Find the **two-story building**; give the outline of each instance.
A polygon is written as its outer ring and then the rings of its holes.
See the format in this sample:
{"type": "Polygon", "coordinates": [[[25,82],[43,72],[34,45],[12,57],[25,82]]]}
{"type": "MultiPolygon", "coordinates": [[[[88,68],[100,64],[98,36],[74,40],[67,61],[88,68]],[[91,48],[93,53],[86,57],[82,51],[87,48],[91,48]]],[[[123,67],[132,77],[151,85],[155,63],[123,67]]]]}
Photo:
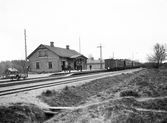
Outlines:
{"type": "Polygon", "coordinates": [[[86,69],[87,65],[86,67],[87,62],[87,58],[83,55],[74,50],[71,50],[69,46],[70,45],[66,45],[66,48],[62,48],[56,47],[54,46],[54,42],[50,42],[50,45],[44,45],[42,44],[40,45],[27,57],[30,63],[30,70],[33,72],[52,72],[61,71],[65,69],[68,69],[70,65],[71,70],[73,70],[79,68],[86,69]]]}

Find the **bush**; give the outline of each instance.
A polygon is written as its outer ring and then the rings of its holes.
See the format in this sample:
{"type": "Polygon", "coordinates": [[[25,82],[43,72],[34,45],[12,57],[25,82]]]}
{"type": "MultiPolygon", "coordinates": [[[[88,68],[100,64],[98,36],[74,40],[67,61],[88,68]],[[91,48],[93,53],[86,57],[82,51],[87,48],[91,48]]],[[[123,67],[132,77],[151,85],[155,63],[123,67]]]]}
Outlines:
{"type": "Polygon", "coordinates": [[[50,90],[46,90],[46,92],[43,92],[42,95],[49,96],[51,96],[53,92],[50,90]]]}
{"type": "Polygon", "coordinates": [[[7,107],[3,106],[0,106],[0,122],[3,123],[17,123],[32,122],[39,123],[44,122],[45,118],[46,118],[44,112],[36,106],[32,104],[27,104],[19,103],[15,103],[17,104],[13,104],[7,107]]]}
{"type": "Polygon", "coordinates": [[[136,92],[132,90],[126,90],[121,92],[120,93],[120,97],[132,96],[133,97],[140,97],[140,95],[136,92]]]}

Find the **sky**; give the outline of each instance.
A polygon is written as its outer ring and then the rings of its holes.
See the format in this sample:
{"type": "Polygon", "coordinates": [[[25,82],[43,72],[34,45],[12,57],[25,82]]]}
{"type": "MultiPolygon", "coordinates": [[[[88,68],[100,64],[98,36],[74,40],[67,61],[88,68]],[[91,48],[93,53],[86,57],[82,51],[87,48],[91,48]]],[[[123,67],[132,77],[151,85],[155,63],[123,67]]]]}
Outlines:
{"type": "Polygon", "coordinates": [[[54,46],[64,48],[68,45],[70,45],[70,49],[74,49],[87,57],[91,54],[96,59],[100,58],[100,49],[96,47],[102,44],[102,58],[104,59],[111,58],[139,60],[141,62],[145,62],[148,54],[152,54],[153,47],[156,43],[165,44],[167,43],[167,0],[1,0],[0,3],[0,61],[25,59],[25,44],[24,29],[26,29],[27,53],[28,55],[36,49],[41,44],[50,45],[50,42],[54,42],[54,46]],[[80,38],[80,51],[79,48],[79,36],[80,38]]]}

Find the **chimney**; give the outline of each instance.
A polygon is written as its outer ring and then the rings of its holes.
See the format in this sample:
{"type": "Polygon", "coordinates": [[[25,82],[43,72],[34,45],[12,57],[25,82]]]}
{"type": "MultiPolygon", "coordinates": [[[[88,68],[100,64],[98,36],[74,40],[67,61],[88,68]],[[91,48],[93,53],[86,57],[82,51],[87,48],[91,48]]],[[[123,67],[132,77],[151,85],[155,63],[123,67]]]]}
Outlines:
{"type": "Polygon", "coordinates": [[[66,45],[66,49],[70,50],[69,49],[69,45],[66,45]]]}
{"type": "Polygon", "coordinates": [[[54,47],[54,42],[50,42],[50,46],[54,47]]]}

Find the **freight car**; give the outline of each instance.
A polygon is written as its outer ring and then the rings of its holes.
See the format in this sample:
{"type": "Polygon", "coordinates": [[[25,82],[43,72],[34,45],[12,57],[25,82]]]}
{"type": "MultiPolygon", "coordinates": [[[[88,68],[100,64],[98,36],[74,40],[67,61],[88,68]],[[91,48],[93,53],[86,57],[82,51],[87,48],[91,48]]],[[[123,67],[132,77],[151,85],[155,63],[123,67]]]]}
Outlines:
{"type": "Polygon", "coordinates": [[[118,70],[125,69],[125,61],[120,59],[105,59],[105,69],[110,70],[118,70]]]}
{"type": "Polygon", "coordinates": [[[137,68],[141,67],[141,64],[139,62],[133,61],[133,65],[132,63],[133,67],[133,68],[137,68]]]}
{"type": "Polygon", "coordinates": [[[124,62],[125,60],[125,69],[129,69],[133,68],[133,62],[130,60],[125,59],[124,62]]]}
{"type": "Polygon", "coordinates": [[[120,70],[127,69],[136,68],[140,67],[140,63],[138,62],[133,61],[125,59],[105,59],[105,69],[110,70],[120,70]]]}

